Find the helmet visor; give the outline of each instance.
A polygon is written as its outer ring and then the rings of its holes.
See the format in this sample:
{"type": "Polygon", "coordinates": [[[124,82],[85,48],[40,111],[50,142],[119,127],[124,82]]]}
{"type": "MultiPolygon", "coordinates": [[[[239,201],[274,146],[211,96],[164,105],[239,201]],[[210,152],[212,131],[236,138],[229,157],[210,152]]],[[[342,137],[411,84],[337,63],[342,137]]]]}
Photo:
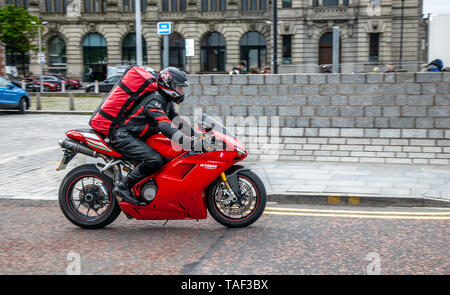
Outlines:
{"type": "Polygon", "coordinates": [[[190,87],[189,83],[186,82],[182,84],[177,84],[176,87],[176,92],[181,95],[182,95],[187,98],[190,94],[190,87]]]}

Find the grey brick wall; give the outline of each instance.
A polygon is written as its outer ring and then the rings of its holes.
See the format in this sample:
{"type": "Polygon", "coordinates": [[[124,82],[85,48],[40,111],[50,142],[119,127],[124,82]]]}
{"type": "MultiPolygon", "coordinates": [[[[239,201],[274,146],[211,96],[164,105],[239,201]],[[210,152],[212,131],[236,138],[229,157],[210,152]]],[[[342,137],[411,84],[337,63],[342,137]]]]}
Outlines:
{"type": "MultiPolygon", "coordinates": [[[[191,80],[193,92],[191,98],[181,106],[181,113],[192,118],[196,108],[202,107],[204,112],[214,116],[218,116],[225,122],[227,116],[278,116],[280,140],[274,144],[267,144],[264,149],[259,146],[247,144],[250,159],[265,159],[323,161],[423,164],[450,164],[450,73],[397,73],[395,74],[344,74],[320,75],[316,74],[254,75],[211,75],[191,76],[191,80]]],[[[240,135],[248,137],[247,141],[251,143],[253,137],[241,130],[240,135]]]]}

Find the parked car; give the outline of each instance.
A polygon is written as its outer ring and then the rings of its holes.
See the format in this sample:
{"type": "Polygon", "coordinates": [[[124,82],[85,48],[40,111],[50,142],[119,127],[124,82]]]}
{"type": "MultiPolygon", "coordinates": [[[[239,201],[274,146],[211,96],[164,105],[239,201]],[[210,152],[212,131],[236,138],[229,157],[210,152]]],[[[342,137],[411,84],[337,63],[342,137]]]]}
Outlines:
{"type": "Polygon", "coordinates": [[[3,77],[0,77],[0,109],[18,109],[20,113],[24,114],[26,110],[30,108],[31,102],[29,95],[27,91],[17,86],[9,80],[3,77]]]}
{"type": "MultiPolygon", "coordinates": [[[[37,92],[35,91],[40,91],[40,81],[37,79],[33,77],[27,77],[24,79],[26,83],[26,90],[28,91],[37,92]]],[[[60,89],[59,85],[55,83],[49,82],[43,82],[43,89],[46,93],[47,92],[59,91],[60,89]]]]}
{"type": "Polygon", "coordinates": [[[13,76],[7,73],[5,77],[8,80],[18,87],[22,88],[22,81],[23,79],[17,76],[13,76]]]}
{"type": "Polygon", "coordinates": [[[49,76],[52,76],[57,78],[61,80],[66,82],[66,88],[69,89],[78,89],[82,87],[82,85],[81,81],[69,78],[61,74],[49,74],[49,76]]]}
{"type": "MultiPolygon", "coordinates": [[[[42,76],[42,81],[44,82],[48,82],[53,83],[58,85],[59,87],[58,91],[61,90],[61,86],[63,82],[62,80],[56,77],[52,76],[44,75],[46,76],[42,76]]],[[[37,80],[41,80],[40,79],[39,77],[35,79],[37,79],[37,80]]]]}
{"type": "MultiPolygon", "coordinates": [[[[120,78],[121,76],[117,75],[119,76],[113,76],[103,81],[99,82],[99,92],[109,92],[120,78]]],[[[85,91],[86,93],[95,91],[95,83],[91,83],[87,85],[86,84],[85,91]]]]}

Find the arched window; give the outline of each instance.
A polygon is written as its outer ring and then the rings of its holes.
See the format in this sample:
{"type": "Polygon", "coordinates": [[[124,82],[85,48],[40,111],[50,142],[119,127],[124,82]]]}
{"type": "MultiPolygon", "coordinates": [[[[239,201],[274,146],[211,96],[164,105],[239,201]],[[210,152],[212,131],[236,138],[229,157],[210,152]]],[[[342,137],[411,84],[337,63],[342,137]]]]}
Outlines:
{"type": "MultiPolygon", "coordinates": [[[[169,66],[171,66],[184,69],[185,65],[185,40],[182,35],[176,32],[172,33],[174,34],[169,35],[169,66]]],[[[163,53],[162,55],[163,45],[163,41],[161,38],[161,62],[162,64],[162,59],[163,53]]]]}
{"type": "Polygon", "coordinates": [[[83,59],[85,74],[87,74],[89,67],[92,67],[94,74],[94,78],[89,80],[96,80],[103,81],[106,77],[107,51],[107,44],[105,38],[101,35],[97,33],[91,33],[84,38],[83,43],[83,59]]]}
{"type": "Polygon", "coordinates": [[[201,71],[206,72],[210,72],[225,71],[225,59],[226,53],[225,40],[222,35],[216,32],[211,32],[204,36],[201,42],[201,71]]]}
{"type": "MultiPolygon", "coordinates": [[[[122,46],[122,63],[125,64],[132,64],[136,63],[136,37],[135,33],[130,33],[123,39],[122,46]]],[[[146,42],[144,38],[142,36],[142,60],[145,65],[147,62],[147,51],[146,42]]]]}
{"type": "Polygon", "coordinates": [[[241,60],[245,60],[247,63],[247,68],[249,69],[255,67],[260,68],[266,64],[266,42],[263,35],[257,32],[249,32],[243,36],[240,42],[241,60]]]}
{"type": "Polygon", "coordinates": [[[65,69],[66,65],[66,45],[64,39],[60,36],[53,36],[49,41],[48,46],[49,62],[49,66],[52,67],[60,69],[65,69]]]}
{"type": "MultiPolygon", "coordinates": [[[[332,56],[333,54],[333,33],[331,32],[327,32],[322,35],[319,41],[319,65],[330,64],[334,63],[333,62],[332,56]]],[[[339,54],[341,54],[341,50],[339,50],[339,54]]],[[[340,48],[341,47],[341,43],[339,43],[340,48]]]]}

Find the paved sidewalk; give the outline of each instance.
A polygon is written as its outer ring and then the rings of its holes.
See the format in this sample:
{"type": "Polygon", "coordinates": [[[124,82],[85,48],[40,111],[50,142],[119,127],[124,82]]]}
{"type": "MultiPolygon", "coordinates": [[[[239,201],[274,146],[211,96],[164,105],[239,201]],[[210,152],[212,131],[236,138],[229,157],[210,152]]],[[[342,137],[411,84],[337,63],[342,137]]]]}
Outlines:
{"type": "Polygon", "coordinates": [[[450,201],[450,167],[439,165],[372,164],[360,163],[301,162],[292,163],[282,162],[269,162],[251,163],[247,162],[245,166],[249,167],[262,178],[270,195],[285,194],[311,196],[350,196],[394,198],[422,198],[446,201],[450,201]]]}

